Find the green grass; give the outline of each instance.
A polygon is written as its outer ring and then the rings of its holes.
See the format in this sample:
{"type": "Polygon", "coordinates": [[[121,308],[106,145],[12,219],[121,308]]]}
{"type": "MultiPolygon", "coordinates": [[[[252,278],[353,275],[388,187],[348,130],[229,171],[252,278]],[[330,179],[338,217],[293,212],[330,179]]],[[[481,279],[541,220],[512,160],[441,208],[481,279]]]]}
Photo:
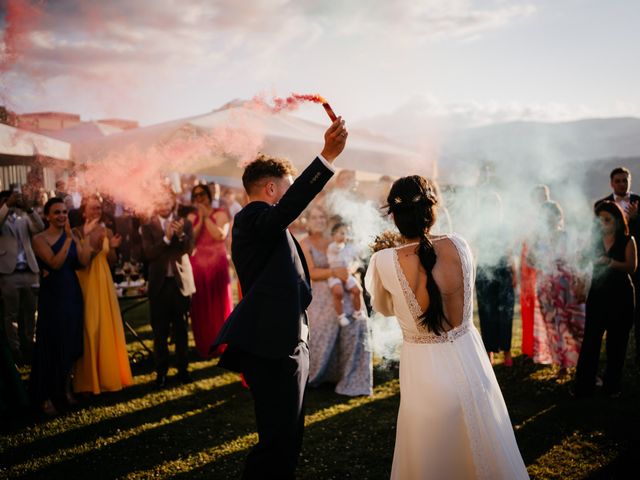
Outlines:
{"type": "MultiPolygon", "coordinates": [[[[241,386],[238,376],[217,368],[215,360],[202,361],[193,356],[191,366],[195,383],[185,386],[172,382],[166,390],[155,390],[152,359],[133,364],[136,385],[119,392],[90,397],[52,420],[29,414],[2,419],[0,439],[0,478],[84,479],[89,478],[239,478],[245,455],[257,439],[254,429],[253,407],[249,392],[241,386]]],[[[624,468],[637,465],[640,448],[640,380],[637,366],[629,359],[625,372],[625,394],[619,398],[596,397],[592,399],[575,400],[570,397],[570,382],[556,382],[553,368],[534,365],[521,356],[516,356],[513,369],[498,364],[495,369],[511,416],[520,448],[532,479],[631,478],[623,474],[624,468]]],[[[329,385],[307,391],[307,425],[297,476],[306,479],[388,479],[392,459],[399,394],[396,368],[375,367],[375,388],[373,397],[346,398],[335,394],[329,385]]],[[[147,321],[147,308],[143,306],[129,313],[128,318],[147,344],[151,345],[151,333],[147,321]]],[[[514,320],[514,347],[520,344],[519,317],[514,320]]],[[[127,334],[131,354],[142,347],[127,334]]]]}

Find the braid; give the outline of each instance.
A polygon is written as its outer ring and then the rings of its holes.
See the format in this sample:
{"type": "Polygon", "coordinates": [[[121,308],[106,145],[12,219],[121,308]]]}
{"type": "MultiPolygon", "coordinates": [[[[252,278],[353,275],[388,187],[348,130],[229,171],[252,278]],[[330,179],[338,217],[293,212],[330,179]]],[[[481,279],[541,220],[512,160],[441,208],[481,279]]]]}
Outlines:
{"type": "Polygon", "coordinates": [[[430,299],[429,306],[420,318],[421,324],[437,335],[441,333],[444,322],[449,323],[444,313],[442,297],[441,293],[433,277],[432,271],[437,259],[434,247],[425,230],[420,239],[418,250],[418,256],[421,263],[425,269],[427,278],[427,291],[430,299]]]}

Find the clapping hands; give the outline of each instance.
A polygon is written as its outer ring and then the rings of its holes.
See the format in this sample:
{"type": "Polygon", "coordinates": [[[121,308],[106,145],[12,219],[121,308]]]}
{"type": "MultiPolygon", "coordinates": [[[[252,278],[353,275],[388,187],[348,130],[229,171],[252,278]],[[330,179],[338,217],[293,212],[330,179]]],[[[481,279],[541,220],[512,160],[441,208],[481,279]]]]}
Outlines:
{"type": "Polygon", "coordinates": [[[634,201],[629,204],[625,209],[626,215],[630,218],[636,218],[638,215],[639,205],[638,201],[634,201]]]}
{"type": "Polygon", "coordinates": [[[109,244],[112,249],[120,247],[120,246],[122,242],[122,236],[119,234],[114,234],[110,239],[109,244]]]}

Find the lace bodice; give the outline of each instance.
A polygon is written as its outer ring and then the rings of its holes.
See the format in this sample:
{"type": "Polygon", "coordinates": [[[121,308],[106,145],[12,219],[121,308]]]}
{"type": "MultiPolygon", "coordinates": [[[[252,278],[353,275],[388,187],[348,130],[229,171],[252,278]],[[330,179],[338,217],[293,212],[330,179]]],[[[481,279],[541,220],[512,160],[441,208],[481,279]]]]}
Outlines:
{"type": "Polygon", "coordinates": [[[419,323],[422,311],[414,293],[411,289],[398,260],[397,248],[388,249],[378,252],[372,257],[366,279],[367,288],[371,295],[374,308],[382,314],[396,316],[402,329],[404,341],[412,343],[439,343],[452,342],[457,338],[465,334],[473,324],[473,262],[470,248],[464,239],[456,234],[442,236],[437,241],[447,238],[452,242],[456,249],[460,259],[463,277],[463,316],[461,324],[440,335],[435,334],[419,323]]]}

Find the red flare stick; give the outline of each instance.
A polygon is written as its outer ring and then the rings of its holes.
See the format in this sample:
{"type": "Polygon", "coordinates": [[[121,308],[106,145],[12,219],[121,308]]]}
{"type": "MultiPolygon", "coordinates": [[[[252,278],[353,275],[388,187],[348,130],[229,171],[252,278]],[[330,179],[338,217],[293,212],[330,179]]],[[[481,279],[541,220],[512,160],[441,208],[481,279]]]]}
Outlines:
{"type": "Polygon", "coordinates": [[[329,104],[326,101],[322,103],[322,105],[330,118],[332,122],[335,122],[337,120],[337,116],[336,115],[329,104]]]}

